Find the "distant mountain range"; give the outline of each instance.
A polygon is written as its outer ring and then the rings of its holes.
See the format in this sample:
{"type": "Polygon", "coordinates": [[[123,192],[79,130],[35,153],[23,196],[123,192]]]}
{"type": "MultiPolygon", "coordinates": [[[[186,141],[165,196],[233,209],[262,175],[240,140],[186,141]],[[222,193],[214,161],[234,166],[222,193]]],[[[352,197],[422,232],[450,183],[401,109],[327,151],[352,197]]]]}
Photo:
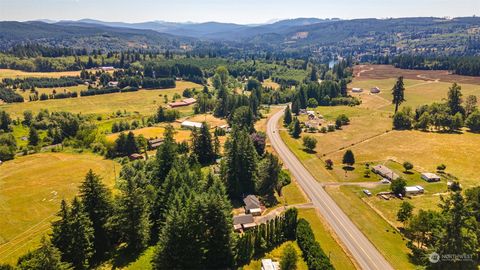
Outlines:
{"type": "Polygon", "coordinates": [[[420,18],[372,19],[341,20],[337,19],[299,18],[258,25],[244,25],[229,23],[210,22],[200,23],[180,23],[157,21],[139,23],[107,22],[89,19],[53,22],[49,20],[25,22],[0,22],[0,49],[5,50],[16,44],[30,42],[51,46],[64,46],[78,48],[113,50],[119,50],[145,48],[152,49],[179,49],[182,44],[186,44],[193,48],[211,49],[214,43],[219,48],[245,48],[252,52],[265,49],[294,51],[298,50],[321,51],[320,47],[328,47],[328,51],[335,53],[369,52],[373,53],[416,50],[452,53],[463,53],[470,48],[467,41],[477,47],[472,41],[480,40],[480,18],[476,17],[455,18],[451,19],[427,17],[420,18]]]}

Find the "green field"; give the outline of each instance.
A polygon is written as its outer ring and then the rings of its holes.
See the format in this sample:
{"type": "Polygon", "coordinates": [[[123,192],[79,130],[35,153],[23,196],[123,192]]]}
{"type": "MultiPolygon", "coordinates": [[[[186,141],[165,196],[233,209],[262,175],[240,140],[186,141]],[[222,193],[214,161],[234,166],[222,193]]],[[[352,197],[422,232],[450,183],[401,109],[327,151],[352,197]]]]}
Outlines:
{"type": "MultiPolygon", "coordinates": [[[[198,84],[182,81],[177,83],[177,88],[160,90],[141,90],[136,92],[118,93],[94,96],[41,101],[0,105],[0,109],[5,111],[11,114],[12,118],[20,117],[24,111],[29,110],[33,112],[37,112],[41,109],[48,109],[51,111],[65,111],[74,113],[91,114],[97,114],[108,115],[119,110],[121,111],[136,112],[143,115],[149,115],[154,113],[159,105],[165,104],[164,99],[164,95],[168,95],[170,102],[175,93],[180,94],[187,88],[201,88],[198,84]]],[[[191,111],[191,106],[178,108],[180,112],[184,112],[191,111]]]]}
{"type": "MultiPolygon", "coordinates": [[[[102,176],[105,183],[110,187],[114,187],[114,162],[92,154],[85,153],[81,154],[65,153],[41,153],[17,158],[12,161],[8,161],[0,166],[0,224],[0,263],[15,263],[17,257],[36,247],[42,235],[48,232],[58,210],[62,198],[71,199],[77,192],[77,188],[90,168],[102,176]]],[[[117,172],[121,169],[117,163],[117,172]]]]}

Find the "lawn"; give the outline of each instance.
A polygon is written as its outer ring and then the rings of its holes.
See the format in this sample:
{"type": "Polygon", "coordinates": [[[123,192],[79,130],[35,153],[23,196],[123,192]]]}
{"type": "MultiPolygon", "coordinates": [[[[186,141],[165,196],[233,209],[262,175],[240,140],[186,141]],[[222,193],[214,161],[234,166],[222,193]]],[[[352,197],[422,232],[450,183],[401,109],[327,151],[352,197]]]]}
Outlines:
{"type": "MultiPolygon", "coordinates": [[[[189,82],[182,81],[177,83],[177,87],[171,89],[155,90],[141,90],[136,92],[118,93],[84,97],[51,100],[0,105],[0,109],[9,112],[13,118],[21,116],[25,110],[30,110],[34,112],[47,108],[51,111],[65,111],[74,113],[91,114],[97,114],[108,115],[118,110],[132,112],[137,112],[143,115],[150,115],[154,113],[159,105],[165,105],[164,99],[164,95],[168,95],[170,101],[175,93],[181,94],[184,89],[189,88],[200,88],[201,86],[197,84],[189,82]]],[[[179,111],[184,114],[191,112],[192,106],[178,108],[179,111]]]]}
{"type": "MultiPolygon", "coordinates": [[[[12,161],[8,161],[0,166],[0,222],[0,263],[15,263],[18,256],[36,247],[42,234],[47,233],[63,198],[70,200],[77,192],[78,186],[89,169],[93,169],[97,173],[102,176],[104,181],[109,187],[113,187],[115,182],[114,171],[114,162],[92,154],[54,153],[41,153],[18,158],[12,161]]],[[[117,164],[117,172],[121,168],[117,164]]]]}
{"type": "Polygon", "coordinates": [[[250,264],[247,265],[243,267],[243,270],[256,270],[261,269],[261,259],[265,258],[266,259],[271,259],[274,261],[280,261],[282,257],[283,252],[285,248],[288,244],[292,244],[294,247],[297,253],[297,270],[307,270],[308,268],[306,264],[303,260],[301,251],[296,242],[288,241],[278,247],[269,252],[263,256],[259,259],[251,261],[250,264]]]}
{"type": "MultiPolygon", "coordinates": [[[[53,93],[53,89],[54,91],[55,89],[56,93],[68,92],[76,92],[80,95],[80,91],[86,90],[89,88],[85,85],[76,85],[78,86],[65,87],[45,88],[36,88],[36,92],[37,91],[39,96],[44,93],[48,95],[54,94],[53,93]]],[[[16,92],[23,96],[26,102],[29,102],[29,97],[32,93],[28,90],[24,91],[18,90],[16,92]]]]}

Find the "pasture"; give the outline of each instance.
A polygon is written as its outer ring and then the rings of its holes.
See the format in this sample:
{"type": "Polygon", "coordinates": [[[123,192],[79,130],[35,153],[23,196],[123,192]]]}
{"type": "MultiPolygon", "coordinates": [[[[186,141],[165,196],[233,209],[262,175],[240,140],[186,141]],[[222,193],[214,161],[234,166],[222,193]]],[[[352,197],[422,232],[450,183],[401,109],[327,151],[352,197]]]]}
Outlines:
{"type": "Polygon", "coordinates": [[[25,78],[29,77],[46,78],[57,78],[65,76],[78,76],[80,75],[80,71],[76,71],[54,72],[27,72],[18,70],[8,69],[0,69],[0,80],[6,78],[25,78]]]}
{"type": "MultiPolygon", "coordinates": [[[[423,132],[414,130],[406,131],[392,131],[393,106],[391,102],[391,89],[395,82],[397,76],[405,75],[405,95],[406,101],[402,106],[410,106],[414,109],[420,105],[445,101],[449,87],[456,78],[462,87],[463,96],[474,95],[480,98],[480,79],[447,74],[441,72],[409,71],[380,66],[368,66],[361,69],[355,68],[356,74],[360,73],[348,87],[363,87],[364,93],[351,93],[362,100],[362,105],[354,107],[341,106],[335,107],[319,107],[314,110],[323,116],[327,123],[332,123],[339,114],[346,114],[350,119],[350,124],[336,131],[327,133],[311,133],[303,132],[301,136],[314,136],[318,142],[314,153],[308,153],[303,150],[302,139],[293,139],[285,129],[280,131],[282,138],[293,152],[319,182],[338,182],[334,185],[327,185],[325,189],[359,228],[391,263],[401,269],[411,269],[415,267],[409,262],[405,239],[395,229],[401,225],[395,218],[402,200],[392,199],[387,201],[375,196],[367,197],[362,192],[366,185],[373,194],[389,190],[389,185],[377,185],[380,177],[372,173],[370,178],[364,176],[365,164],[385,164],[407,180],[407,185],[422,185],[425,189],[425,194],[407,199],[415,206],[415,210],[436,208],[440,200],[440,196],[447,191],[446,178],[438,183],[428,183],[420,179],[420,172],[435,172],[438,164],[447,164],[447,172],[458,178],[464,189],[480,184],[478,173],[480,166],[474,157],[479,155],[480,136],[465,129],[458,133],[423,132]],[[355,155],[356,162],[354,171],[344,172],[342,161],[343,155],[347,149],[351,149],[355,155]],[[414,166],[413,174],[405,174],[401,164],[406,161],[411,162],[414,166]],[[332,170],[326,170],[325,165],[326,159],[331,159],[334,165],[332,170]],[[370,89],[376,86],[383,91],[377,95],[369,93],[370,89]]],[[[306,116],[301,115],[299,119],[306,122],[306,116]]]]}
{"type": "MultiPolygon", "coordinates": [[[[36,113],[41,109],[48,109],[51,111],[65,111],[74,113],[107,115],[118,110],[123,111],[135,112],[144,115],[149,115],[155,112],[159,105],[165,105],[164,97],[166,94],[171,101],[174,94],[182,94],[183,90],[187,88],[200,88],[201,86],[192,82],[180,81],[175,88],[158,90],[141,90],[136,92],[118,93],[84,97],[51,100],[0,105],[0,109],[9,113],[13,118],[20,117],[26,109],[36,113]]],[[[191,106],[177,108],[182,113],[187,113],[193,110],[191,106]]]]}
{"type": "MultiPolygon", "coordinates": [[[[62,199],[71,200],[78,191],[78,187],[89,169],[100,175],[107,186],[113,188],[115,184],[114,167],[115,162],[92,154],[85,153],[81,154],[67,153],[41,153],[17,158],[14,160],[5,162],[0,168],[0,227],[0,263],[15,263],[18,257],[37,246],[42,235],[49,232],[51,222],[54,220],[62,199]]],[[[120,167],[117,163],[115,171],[119,172],[120,167]]]]}

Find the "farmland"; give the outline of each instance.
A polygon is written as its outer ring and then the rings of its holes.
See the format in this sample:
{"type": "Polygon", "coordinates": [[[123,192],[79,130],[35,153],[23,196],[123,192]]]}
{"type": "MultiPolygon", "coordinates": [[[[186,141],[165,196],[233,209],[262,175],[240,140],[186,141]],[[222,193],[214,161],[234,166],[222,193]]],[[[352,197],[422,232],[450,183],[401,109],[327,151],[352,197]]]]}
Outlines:
{"type": "MultiPolygon", "coordinates": [[[[181,94],[184,89],[189,88],[199,88],[199,85],[189,82],[178,82],[176,87],[172,89],[156,90],[141,90],[136,92],[118,93],[103,95],[53,100],[20,103],[12,104],[0,105],[0,109],[4,110],[9,113],[14,117],[21,116],[25,110],[29,110],[33,112],[37,112],[41,109],[47,108],[51,111],[65,111],[73,113],[92,114],[108,115],[118,110],[133,112],[145,115],[153,114],[159,105],[165,104],[164,96],[167,95],[171,99],[175,93],[181,94]]],[[[189,107],[183,107],[179,109],[183,114],[192,109],[189,107]]]]}
{"type": "MultiPolygon", "coordinates": [[[[395,218],[402,200],[394,199],[387,201],[379,197],[367,197],[362,191],[366,186],[374,194],[383,191],[389,191],[389,185],[379,185],[379,177],[373,174],[367,177],[363,174],[367,165],[384,164],[406,179],[408,185],[422,185],[425,189],[425,194],[407,199],[415,208],[415,212],[421,209],[436,209],[440,201],[440,195],[447,194],[447,179],[443,177],[440,183],[427,183],[420,179],[420,172],[435,172],[438,164],[446,164],[448,173],[459,179],[464,188],[476,186],[480,180],[477,173],[480,169],[474,157],[479,155],[477,146],[480,142],[480,136],[465,129],[455,133],[425,132],[415,130],[399,131],[392,130],[393,107],[390,90],[395,81],[395,76],[405,75],[405,101],[401,107],[409,106],[414,109],[420,105],[443,101],[452,82],[457,78],[461,83],[463,96],[474,95],[480,98],[480,86],[475,78],[453,75],[438,71],[405,71],[383,66],[366,66],[348,87],[364,88],[364,93],[351,93],[362,100],[362,104],[355,107],[338,106],[334,107],[318,107],[314,109],[317,115],[322,115],[325,124],[334,122],[337,116],[344,114],[349,117],[351,123],[333,132],[321,133],[311,133],[303,132],[302,136],[312,136],[318,140],[314,154],[303,151],[302,139],[293,139],[285,129],[280,131],[283,140],[317,180],[326,184],[326,190],[352,220],[366,235],[389,261],[403,269],[414,269],[407,256],[409,251],[397,229],[401,225],[395,218]],[[342,164],[343,155],[348,148],[355,154],[356,164],[353,171],[345,171],[342,164]],[[402,165],[407,160],[415,166],[411,174],[405,174],[402,165]],[[379,95],[370,94],[369,89],[376,86],[383,90],[379,95]],[[333,160],[333,167],[330,171],[324,167],[327,159],[333,160]]],[[[298,120],[306,122],[307,116],[301,115],[298,120]]],[[[357,76],[360,69],[356,67],[357,76]]]]}
{"type": "MultiPolygon", "coordinates": [[[[103,177],[104,183],[111,188],[115,186],[114,162],[91,154],[61,153],[41,153],[18,158],[13,161],[7,162],[0,167],[0,215],[3,219],[0,219],[0,262],[15,263],[18,256],[37,246],[41,236],[50,230],[50,223],[54,220],[60,204],[61,199],[71,199],[77,192],[77,188],[90,168],[103,177]]],[[[120,166],[116,164],[118,172],[120,166]]]]}

